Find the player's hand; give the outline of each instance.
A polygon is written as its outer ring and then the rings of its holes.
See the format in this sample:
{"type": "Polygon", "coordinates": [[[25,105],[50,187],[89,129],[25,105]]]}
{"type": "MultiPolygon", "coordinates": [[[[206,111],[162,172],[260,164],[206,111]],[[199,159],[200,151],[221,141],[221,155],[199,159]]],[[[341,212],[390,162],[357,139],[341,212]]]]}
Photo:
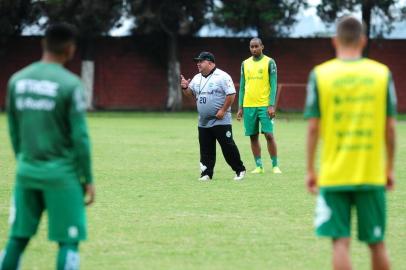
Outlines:
{"type": "Polygon", "coordinates": [[[216,118],[220,120],[224,118],[225,112],[223,109],[220,109],[216,114],[216,118]]]}
{"type": "Polygon", "coordinates": [[[86,184],[84,185],[85,197],[85,205],[88,206],[92,204],[94,202],[95,198],[95,188],[93,184],[86,184]]]}
{"type": "Polygon", "coordinates": [[[191,80],[192,79],[188,79],[186,80],[182,74],[181,76],[181,82],[180,84],[182,89],[187,89],[191,80]]]}
{"type": "Polygon", "coordinates": [[[392,191],[394,189],[395,183],[394,175],[393,171],[391,171],[387,173],[387,179],[386,188],[388,191],[392,191]]]}
{"type": "Polygon", "coordinates": [[[275,110],[273,106],[269,106],[268,109],[268,114],[270,118],[274,118],[275,116],[275,110]]]}
{"type": "Polygon", "coordinates": [[[317,177],[315,173],[311,171],[307,173],[306,180],[306,187],[309,193],[310,192],[312,194],[317,194],[317,177]]]}
{"type": "Polygon", "coordinates": [[[237,112],[237,121],[241,121],[243,113],[243,109],[241,108],[239,108],[237,112]]]}

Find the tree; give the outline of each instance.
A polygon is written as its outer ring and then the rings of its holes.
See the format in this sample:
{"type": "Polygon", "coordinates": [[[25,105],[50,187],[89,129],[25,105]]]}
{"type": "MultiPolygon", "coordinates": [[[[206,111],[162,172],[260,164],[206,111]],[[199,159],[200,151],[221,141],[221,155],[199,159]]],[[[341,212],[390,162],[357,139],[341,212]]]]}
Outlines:
{"type": "MultiPolygon", "coordinates": [[[[129,0],[130,11],[135,17],[136,24],[133,30],[134,34],[140,34],[147,35],[146,40],[150,40],[153,45],[167,48],[163,56],[166,57],[168,85],[168,96],[166,105],[166,109],[173,111],[180,109],[182,104],[182,96],[179,84],[180,76],[180,66],[178,56],[178,38],[181,36],[190,36],[197,32],[206,21],[205,14],[211,10],[212,4],[212,0],[196,0],[192,1],[186,0],[179,0],[175,1],[167,0],[129,0]]],[[[155,53],[159,53],[158,49],[155,53]]]]}
{"type": "Polygon", "coordinates": [[[249,28],[253,28],[258,31],[258,36],[264,38],[268,38],[276,36],[283,36],[288,32],[290,27],[296,22],[296,16],[301,7],[307,7],[306,1],[302,0],[235,0],[222,0],[220,5],[214,9],[214,20],[217,25],[230,28],[235,32],[243,31],[249,28]]]}
{"type": "Polygon", "coordinates": [[[31,4],[31,0],[0,0],[0,48],[4,48],[4,46],[8,39],[12,36],[16,36],[20,34],[24,26],[33,23],[37,19],[39,15],[37,10],[31,4]]]}
{"type": "MultiPolygon", "coordinates": [[[[360,8],[362,15],[362,19],[366,26],[366,32],[368,39],[372,36],[381,36],[385,33],[390,33],[393,28],[393,22],[403,20],[406,16],[406,7],[399,7],[399,0],[326,0],[322,0],[320,4],[317,7],[317,12],[321,19],[329,24],[335,21],[338,15],[347,12],[353,12],[360,8]],[[372,17],[376,17],[373,20],[372,17]]],[[[368,54],[368,46],[364,53],[364,54],[368,54]]]]}
{"type": "Polygon", "coordinates": [[[88,100],[88,108],[92,108],[92,103],[95,65],[93,52],[95,39],[99,36],[106,35],[111,28],[117,23],[122,15],[124,4],[123,0],[44,0],[37,3],[40,7],[43,15],[48,18],[48,23],[63,21],[68,22],[76,26],[79,31],[79,42],[81,49],[81,57],[82,61],[81,74],[86,87],[88,100]]]}

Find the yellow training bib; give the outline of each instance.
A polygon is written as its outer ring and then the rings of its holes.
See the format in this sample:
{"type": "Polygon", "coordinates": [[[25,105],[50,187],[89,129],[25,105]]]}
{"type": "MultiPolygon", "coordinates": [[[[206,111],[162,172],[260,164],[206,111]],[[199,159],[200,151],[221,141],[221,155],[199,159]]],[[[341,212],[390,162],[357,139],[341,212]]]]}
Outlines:
{"type": "Polygon", "coordinates": [[[269,106],[270,98],[270,89],[269,66],[270,58],[264,55],[260,60],[256,61],[251,57],[243,62],[245,84],[243,106],[246,107],[256,107],[269,106]]]}
{"type": "Polygon", "coordinates": [[[353,61],[346,61],[335,59],[326,62],[316,67],[315,71],[319,96],[321,119],[320,123],[323,146],[319,179],[319,186],[324,187],[361,185],[382,185],[386,184],[384,163],[385,153],[385,142],[386,104],[388,88],[389,69],[384,65],[372,60],[364,59],[353,61]]]}

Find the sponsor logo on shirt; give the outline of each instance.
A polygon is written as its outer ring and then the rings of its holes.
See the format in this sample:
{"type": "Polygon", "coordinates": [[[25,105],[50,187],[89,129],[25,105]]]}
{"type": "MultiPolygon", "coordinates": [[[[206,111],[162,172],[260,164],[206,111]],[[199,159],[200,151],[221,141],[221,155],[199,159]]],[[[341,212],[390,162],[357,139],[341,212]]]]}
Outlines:
{"type": "Polygon", "coordinates": [[[35,99],[30,97],[24,98],[25,97],[20,97],[16,99],[16,108],[21,111],[27,109],[31,110],[46,111],[50,111],[54,109],[55,105],[55,101],[48,99],[35,99]]]}
{"type": "Polygon", "coordinates": [[[57,94],[57,88],[58,90],[59,86],[57,83],[45,80],[39,80],[41,81],[29,79],[23,79],[16,82],[16,94],[24,94],[26,93],[40,95],[44,96],[55,97],[57,94]]]}

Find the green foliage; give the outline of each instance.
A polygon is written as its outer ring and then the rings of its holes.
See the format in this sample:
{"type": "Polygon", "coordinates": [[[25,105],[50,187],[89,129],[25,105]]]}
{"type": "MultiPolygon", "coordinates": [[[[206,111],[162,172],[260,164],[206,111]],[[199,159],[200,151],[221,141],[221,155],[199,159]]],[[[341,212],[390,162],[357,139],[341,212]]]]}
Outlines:
{"type": "Polygon", "coordinates": [[[211,10],[212,4],[212,0],[193,0],[195,1],[183,0],[174,1],[162,0],[151,1],[149,0],[133,0],[128,2],[130,7],[130,11],[136,18],[136,26],[133,32],[145,34],[164,32],[168,34],[181,35],[189,35],[193,34],[200,29],[202,25],[206,22],[205,18],[205,14],[211,10]]]}
{"type": "Polygon", "coordinates": [[[48,23],[59,22],[61,21],[68,22],[76,26],[79,32],[80,43],[82,59],[93,59],[94,45],[94,39],[101,35],[105,35],[119,20],[123,12],[124,6],[123,0],[44,0],[37,3],[40,7],[43,16],[48,17],[48,23]]]}
{"type": "MultiPolygon", "coordinates": [[[[94,113],[89,116],[89,125],[92,142],[94,171],[96,188],[96,203],[88,209],[89,240],[80,245],[81,269],[91,270],[110,269],[226,270],[259,269],[285,270],[290,269],[310,270],[319,269],[331,269],[331,242],[326,239],[318,239],[313,232],[314,207],[316,198],[306,193],[304,183],[306,122],[296,115],[278,115],[275,134],[278,145],[280,164],[283,174],[274,176],[270,171],[271,162],[266,153],[265,139],[261,136],[265,175],[249,175],[241,182],[232,181],[233,173],[224,160],[218,145],[214,181],[207,183],[199,182],[199,148],[197,138],[197,113],[94,113]]],[[[406,194],[406,169],[404,165],[406,140],[399,140],[396,166],[397,184],[395,192],[388,194],[388,211],[387,243],[393,269],[405,269],[406,246],[404,242],[406,218],[405,198],[406,194]]],[[[8,226],[7,219],[15,166],[6,130],[6,120],[3,113],[0,117],[0,228],[0,250],[6,242],[8,226]]],[[[22,260],[22,269],[54,270],[57,245],[47,240],[47,220],[43,219],[38,234],[32,239],[22,260]]],[[[351,250],[355,270],[370,270],[369,250],[356,240],[356,224],[353,224],[353,238],[351,250]]],[[[243,124],[236,121],[233,126],[234,138],[239,148],[247,169],[253,169],[254,165],[248,138],[243,135],[243,124]]],[[[406,137],[406,124],[399,122],[398,138],[406,137]]]]}
{"type": "Polygon", "coordinates": [[[254,0],[256,1],[242,0],[237,1],[231,0],[221,0],[222,4],[214,9],[214,19],[215,23],[221,26],[225,26],[231,28],[233,31],[238,32],[245,30],[248,28],[253,28],[257,30],[260,37],[267,38],[277,36],[282,36],[288,33],[289,29],[296,21],[296,16],[300,9],[307,6],[306,1],[302,0],[295,1],[291,0],[254,0]]]}
{"type": "Polygon", "coordinates": [[[21,34],[20,33],[24,25],[29,24],[35,21],[38,17],[38,10],[32,5],[30,0],[0,0],[0,37],[4,37],[21,34]]]}
{"type": "Polygon", "coordinates": [[[317,12],[321,19],[327,23],[335,22],[337,16],[348,13],[351,13],[358,10],[362,10],[362,17],[366,24],[369,38],[371,36],[381,36],[386,33],[390,33],[393,29],[393,23],[399,21],[406,19],[406,5],[401,6],[398,0],[371,0],[367,1],[359,0],[322,0],[320,4],[317,7],[317,12]]]}
{"type": "Polygon", "coordinates": [[[38,3],[41,7],[44,16],[49,17],[49,23],[61,21],[65,21],[76,25],[82,37],[95,37],[108,32],[115,24],[121,16],[123,9],[123,0],[64,0],[66,1],[58,0],[45,0],[38,3]]]}

